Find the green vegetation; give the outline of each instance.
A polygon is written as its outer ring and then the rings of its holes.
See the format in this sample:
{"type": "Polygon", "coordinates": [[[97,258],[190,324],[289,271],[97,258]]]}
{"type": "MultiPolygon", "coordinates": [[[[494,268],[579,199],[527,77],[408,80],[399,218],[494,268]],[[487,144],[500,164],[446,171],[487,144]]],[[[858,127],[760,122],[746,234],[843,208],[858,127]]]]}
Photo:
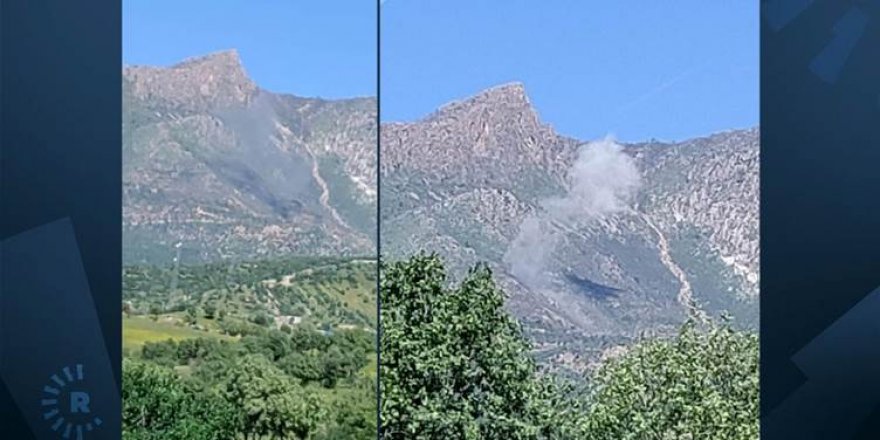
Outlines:
{"type": "Polygon", "coordinates": [[[254,439],[367,439],[376,436],[375,351],[375,295],[375,263],[340,259],[297,259],[223,265],[181,267],[175,276],[174,268],[132,267],[124,269],[124,344],[126,355],[123,366],[123,438],[140,440],[165,439],[221,440],[254,439]]]}
{"type": "Polygon", "coordinates": [[[173,315],[168,315],[163,317],[162,321],[152,319],[152,317],[140,316],[123,317],[123,351],[131,352],[139,350],[148,342],[160,342],[170,340],[179,341],[185,339],[204,337],[213,337],[231,339],[231,337],[213,332],[207,332],[203,330],[197,330],[189,326],[181,325],[181,321],[173,315]]]}
{"type": "Polygon", "coordinates": [[[735,331],[726,324],[703,330],[688,322],[674,340],[649,341],[638,345],[625,355],[609,362],[594,377],[592,400],[584,428],[597,439],[662,439],[673,438],[751,440],[759,437],[759,420],[758,339],[756,335],[735,331]]]}
{"type": "Polygon", "coordinates": [[[678,233],[670,237],[671,255],[683,267],[694,290],[694,298],[702,308],[711,314],[723,312],[735,317],[734,326],[739,329],[756,331],[759,327],[759,300],[756,296],[749,298],[730,293],[737,291],[740,281],[737,277],[721,259],[717,251],[711,248],[709,239],[695,227],[682,227],[678,233]]]}
{"type": "Polygon", "coordinates": [[[606,363],[586,381],[588,386],[582,390],[555,380],[539,371],[517,324],[504,309],[504,293],[495,286],[489,270],[481,265],[472,270],[458,287],[448,287],[443,265],[436,256],[419,256],[383,267],[380,294],[382,306],[381,436],[385,439],[555,439],[621,440],[714,439],[752,440],[758,437],[758,348],[756,336],[735,331],[725,323],[699,328],[687,323],[676,338],[641,341],[628,349],[626,353],[606,363]]]}
{"type": "Polygon", "coordinates": [[[528,347],[515,322],[503,310],[503,295],[493,284],[489,270],[482,266],[472,271],[458,289],[445,289],[445,271],[437,258],[417,257],[407,263],[394,264],[384,268],[381,289],[383,331],[381,340],[382,368],[381,374],[382,396],[381,408],[383,437],[389,439],[516,439],[558,437],[560,433],[556,418],[560,416],[559,409],[553,407],[550,384],[539,381],[536,376],[536,365],[527,354],[528,347]]]}
{"type": "Polygon", "coordinates": [[[123,299],[128,315],[156,317],[161,315],[172,321],[188,318],[192,322],[208,319],[215,324],[226,322],[226,327],[243,325],[250,322],[263,327],[275,318],[278,326],[308,323],[319,326],[375,327],[376,317],[375,294],[375,262],[370,260],[318,258],[296,258],[225,264],[212,264],[181,267],[177,270],[153,266],[131,266],[123,269],[123,299]]]}

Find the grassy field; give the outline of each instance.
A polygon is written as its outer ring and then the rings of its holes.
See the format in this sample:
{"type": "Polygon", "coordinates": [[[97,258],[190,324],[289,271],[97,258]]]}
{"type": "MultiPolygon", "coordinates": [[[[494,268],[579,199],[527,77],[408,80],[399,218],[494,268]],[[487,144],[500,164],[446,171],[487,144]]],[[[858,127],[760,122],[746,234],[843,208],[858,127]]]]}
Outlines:
{"type": "Polygon", "coordinates": [[[180,324],[178,319],[172,315],[165,315],[154,321],[151,317],[139,316],[123,317],[123,350],[127,352],[138,351],[146,342],[156,342],[170,340],[180,341],[184,339],[202,337],[214,337],[228,339],[232,338],[214,331],[198,330],[188,326],[180,324]]]}
{"type": "MultiPolygon", "coordinates": [[[[150,317],[140,316],[124,316],[122,320],[123,328],[123,352],[131,355],[139,352],[146,342],[160,342],[170,340],[179,341],[192,338],[209,337],[227,340],[235,340],[236,338],[223,334],[216,330],[216,325],[209,320],[201,319],[199,325],[208,330],[195,329],[182,323],[178,316],[172,315],[165,315],[156,320],[150,317]]],[[[361,371],[359,375],[364,378],[374,378],[377,373],[377,359],[375,353],[369,353],[368,358],[368,363],[361,371]]]]}

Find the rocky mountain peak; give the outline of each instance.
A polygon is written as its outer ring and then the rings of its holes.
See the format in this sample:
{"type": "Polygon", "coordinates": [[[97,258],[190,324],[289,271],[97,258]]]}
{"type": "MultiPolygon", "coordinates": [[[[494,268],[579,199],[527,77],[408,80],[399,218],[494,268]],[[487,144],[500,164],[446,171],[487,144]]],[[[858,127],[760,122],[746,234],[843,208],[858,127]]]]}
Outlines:
{"type": "Polygon", "coordinates": [[[167,264],[175,254],[174,243],[181,243],[181,257],[186,263],[224,261],[230,254],[242,259],[271,258],[290,255],[367,255],[374,253],[375,209],[376,98],[328,100],[279,94],[258,87],[248,75],[237,51],[228,49],[164,66],[130,66],[124,68],[123,161],[123,223],[127,239],[125,261],[167,264]]]}
{"type": "Polygon", "coordinates": [[[219,73],[227,73],[237,71],[244,73],[244,70],[239,53],[236,49],[228,49],[186,59],[174,65],[173,68],[178,69],[209,69],[217,71],[219,73]]]}
{"type": "Polygon", "coordinates": [[[456,122],[466,122],[467,126],[461,127],[471,132],[475,128],[482,128],[490,131],[484,134],[491,135],[503,132],[506,128],[530,130],[538,130],[542,127],[538,116],[529,99],[524,84],[517,82],[512,82],[489,88],[465,99],[448,103],[426,118],[425,122],[441,124],[456,124],[456,122]]]}
{"type": "Polygon", "coordinates": [[[428,119],[439,118],[446,116],[453,116],[459,113],[472,113],[476,111],[484,111],[502,115],[521,113],[536,117],[536,113],[532,107],[523,84],[519,82],[511,82],[486,89],[470,97],[444,105],[428,119]]]}
{"type": "Polygon", "coordinates": [[[406,164],[416,168],[459,167],[477,160],[485,160],[518,163],[543,163],[550,156],[559,156],[561,139],[550,127],[541,122],[527,95],[524,85],[518,81],[489,88],[471,97],[444,105],[428,117],[418,122],[401,124],[388,124],[383,130],[383,168],[400,166],[406,164]]]}
{"type": "Polygon", "coordinates": [[[258,88],[245,71],[238,52],[232,49],[188,59],[169,67],[131,66],[125,68],[124,76],[131,88],[131,92],[136,98],[159,101],[171,106],[198,109],[235,106],[247,103],[256,92],[258,88]]]}

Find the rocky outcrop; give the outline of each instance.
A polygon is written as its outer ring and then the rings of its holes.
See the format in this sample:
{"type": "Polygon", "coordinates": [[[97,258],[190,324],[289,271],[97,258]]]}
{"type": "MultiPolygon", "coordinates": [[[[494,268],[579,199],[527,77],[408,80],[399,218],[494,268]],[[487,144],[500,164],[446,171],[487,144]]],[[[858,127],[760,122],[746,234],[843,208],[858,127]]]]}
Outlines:
{"type": "Polygon", "coordinates": [[[375,253],[376,155],[376,99],[370,98],[323,100],[276,93],[262,89],[249,78],[236,51],[225,51],[187,60],[169,67],[128,66],[123,69],[123,218],[126,262],[167,263],[176,256],[179,242],[184,261],[197,262],[288,255],[369,255],[375,253]]]}
{"type": "Polygon", "coordinates": [[[514,275],[504,259],[526,220],[547,209],[548,200],[566,196],[572,184],[572,167],[586,142],[561,136],[539,119],[521,84],[506,84],[444,107],[415,123],[384,123],[381,130],[382,166],[381,170],[382,248],[383,258],[401,258],[422,250],[439,252],[457,275],[478,261],[488,262],[511,297],[508,304],[529,331],[543,360],[581,358],[586,366],[608,349],[647,334],[669,334],[694,312],[715,319],[723,312],[732,313],[740,325],[756,327],[758,266],[758,130],[734,130],[684,142],[625,144],[622,151],[637,166],[642,184],[629,208],[576,224],[553,224],[555,244],[546,264],[546,285],[538,289],[514,275]]]}

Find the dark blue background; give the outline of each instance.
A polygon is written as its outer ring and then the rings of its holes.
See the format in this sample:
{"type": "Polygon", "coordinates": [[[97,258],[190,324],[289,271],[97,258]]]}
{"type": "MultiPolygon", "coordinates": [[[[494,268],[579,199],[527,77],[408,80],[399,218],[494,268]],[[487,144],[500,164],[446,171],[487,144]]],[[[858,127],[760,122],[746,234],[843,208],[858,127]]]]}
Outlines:
{"type": "Polygon", "coordinates": [[[762,439],[880,439],[880,301],[874,289],[880,286],[880,81],[879,1],[770,0],[762,3],[761,76],[761,381],[762,439]]]}
{"type": "MultiPolygon", "coordinates": [[[[2,59],[0,82],[0,146],[2,153],[0,180],[0,239],[5,240],[59,220],[71,224],[103,337],[103,343],[97,337],[90,348],[112,360],[112,378],[102,378],[104,384],[118,386],[120,377],[121,338],[120,299],[121,273],[121,4],[119,0],[91,0],[87,2],[64,0],[3,0],[0,15],[0,55],[2,59]]],[[[11,398],[9,389],[4,383],[0,388],[0,438],[19,439],[35,438],[25,421],[24,409],[17,407],[11,398]]],[[[14,263],[8,258],[2,260],[3,301],[17,301],[31,293],[19,289],[24,278],[12,271],[14,263]]],[[[104,413],[105,428],[89,435],[87,439],[119,437],[119,405],[116,399],[104,413]]],[[[34,316],[33,320],[44,319],[46,332],[65,332],[65,322],[57,317],[34,316]]],[[[1,327],[12,320],[0,318],[0,330],[5,338],[30,338],[21,329],[1,327]]],[[[1,353],[5,362],[16,362],[34,355],[28,352],[1,353]]],[[[58,251],[49,244],[42,250],[48,254],[58,251]]],[[[40,388],[34,390],[34,402],[39,404],[40,388]]],[[[54,370],[64,365],[46,366],[54,370]]]]}

